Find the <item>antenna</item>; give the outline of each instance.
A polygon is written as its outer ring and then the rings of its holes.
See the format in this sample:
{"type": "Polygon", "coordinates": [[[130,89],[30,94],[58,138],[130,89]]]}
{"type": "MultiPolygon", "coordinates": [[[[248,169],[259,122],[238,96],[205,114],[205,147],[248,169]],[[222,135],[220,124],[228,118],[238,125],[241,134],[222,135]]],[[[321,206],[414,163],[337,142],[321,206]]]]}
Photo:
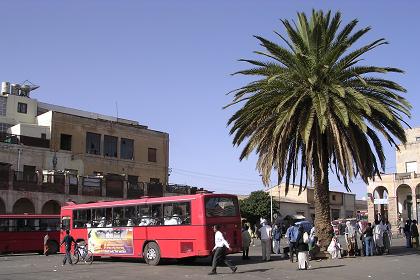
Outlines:
{"type": "Polygon", "coordinates": [[[117,101],[115,101],[116,108],[116,112],[117,122],[119,117],[118,109],[118,105],[117,101]]]}

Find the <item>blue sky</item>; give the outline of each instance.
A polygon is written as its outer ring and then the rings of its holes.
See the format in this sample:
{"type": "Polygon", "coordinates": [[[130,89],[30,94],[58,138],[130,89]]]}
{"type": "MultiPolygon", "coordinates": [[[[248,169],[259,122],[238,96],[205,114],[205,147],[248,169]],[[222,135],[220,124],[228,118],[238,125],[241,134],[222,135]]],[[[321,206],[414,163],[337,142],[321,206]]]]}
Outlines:
{"type": "MultiPolygon", "coordinates": [[[[32,96],[41,101],[116,116],[116,102],[120,117],[136,120],[152,129],[168,132],[170,136],[170,182],[203,186],[214,191],[244,194],[262,188],[261,180],[255,169],[256,156],[239,163],[240,148],[234,148],[225,123],[235,109],[221,110],[232,99],[225,94],[249,82],[245,77],[229,75],[248,66],[237,60],[241,58],[256,58],[252,51],[261,50],[253,34],[276,40],[273,30],[285,34],[279,19],[295,19],[298,11],[310,12],[312,8],[343,12],[344,23],[355,18],[360,19],[359,27],[371,26],[372,30],[361,43],[384,37],[391,43],[366,55],[364,63],[377,65],[398,67],[406,71],[405,75],[386,76],[399,82],[408,89],[407,99],[413,103],[411,126],[419,126],[418,101],[416,95],[419,90],[418,73],[419,52],[418,19],[420,3],[415,1],[203,1],[4,1],[0,3],[1,16],[0,77],[2,81],[21,82],[27,79],[41,86],[32,96]]],[[[385,143],[387,159],[387,172],[395,172],[395,151],[385,143]]],[[[353,191],[361,198],[367,190],[363,182],[357,180],[351,185],[353,191]]],[[[337,181],[331,178],[331,189],[345,190],[337,181]]]]}

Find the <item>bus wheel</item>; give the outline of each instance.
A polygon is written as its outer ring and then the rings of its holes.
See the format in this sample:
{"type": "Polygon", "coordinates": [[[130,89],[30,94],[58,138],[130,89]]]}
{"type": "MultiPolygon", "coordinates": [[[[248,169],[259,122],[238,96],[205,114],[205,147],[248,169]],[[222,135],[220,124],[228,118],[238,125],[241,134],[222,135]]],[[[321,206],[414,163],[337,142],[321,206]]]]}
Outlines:
{"type": "Polygon", "coordinates": [[[58,243],[54,241],[50,240],[47,243],[48,247],[48,251],[47,254],[55,254],[57,253],[59,249],[58,247],[58,243]]]}
{"type": "Polygon", "coordinates": [[[154,242],[150,242],[145,246],[143,254],[144,254],[144,258],[146,263],[150,265],[158,265],[160,261],[161,257],[160,253],[160,249],[158,245],[154,242]]]}

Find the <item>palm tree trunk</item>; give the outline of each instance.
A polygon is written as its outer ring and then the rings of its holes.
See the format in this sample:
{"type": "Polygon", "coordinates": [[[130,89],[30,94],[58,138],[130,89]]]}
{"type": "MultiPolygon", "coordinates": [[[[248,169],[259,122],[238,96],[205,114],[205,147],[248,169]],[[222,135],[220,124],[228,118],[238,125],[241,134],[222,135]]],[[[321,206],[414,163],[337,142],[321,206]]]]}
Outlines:
{"type": "Polygon", "coordinates": [[[314,193],[315,215],[315,224],[316,234],[320,242],[321,252],[325,252],[332,238],[331,231],[330,207],[329,196],[328,165],[327,157],[324,156],[321,166],[318,164],[314,164],[314,193]]]}

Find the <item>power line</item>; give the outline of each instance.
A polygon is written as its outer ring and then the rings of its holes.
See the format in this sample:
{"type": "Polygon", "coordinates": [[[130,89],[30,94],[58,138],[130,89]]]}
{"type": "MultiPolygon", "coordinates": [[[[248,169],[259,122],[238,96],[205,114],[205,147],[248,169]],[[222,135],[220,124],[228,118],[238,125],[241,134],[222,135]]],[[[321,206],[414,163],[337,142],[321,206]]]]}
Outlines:
{"type": "Polygon", "coordinates": [[[223,176],[205,173],[201,172],[185,170],[186,169],[172,168],[172,170],[189,174],[197,175],[198,176],[213,177],[227,180],[238,181],[242,181],[246,182],[257,183],[257,181],[249,179],[239,178],[223,176]]]}

